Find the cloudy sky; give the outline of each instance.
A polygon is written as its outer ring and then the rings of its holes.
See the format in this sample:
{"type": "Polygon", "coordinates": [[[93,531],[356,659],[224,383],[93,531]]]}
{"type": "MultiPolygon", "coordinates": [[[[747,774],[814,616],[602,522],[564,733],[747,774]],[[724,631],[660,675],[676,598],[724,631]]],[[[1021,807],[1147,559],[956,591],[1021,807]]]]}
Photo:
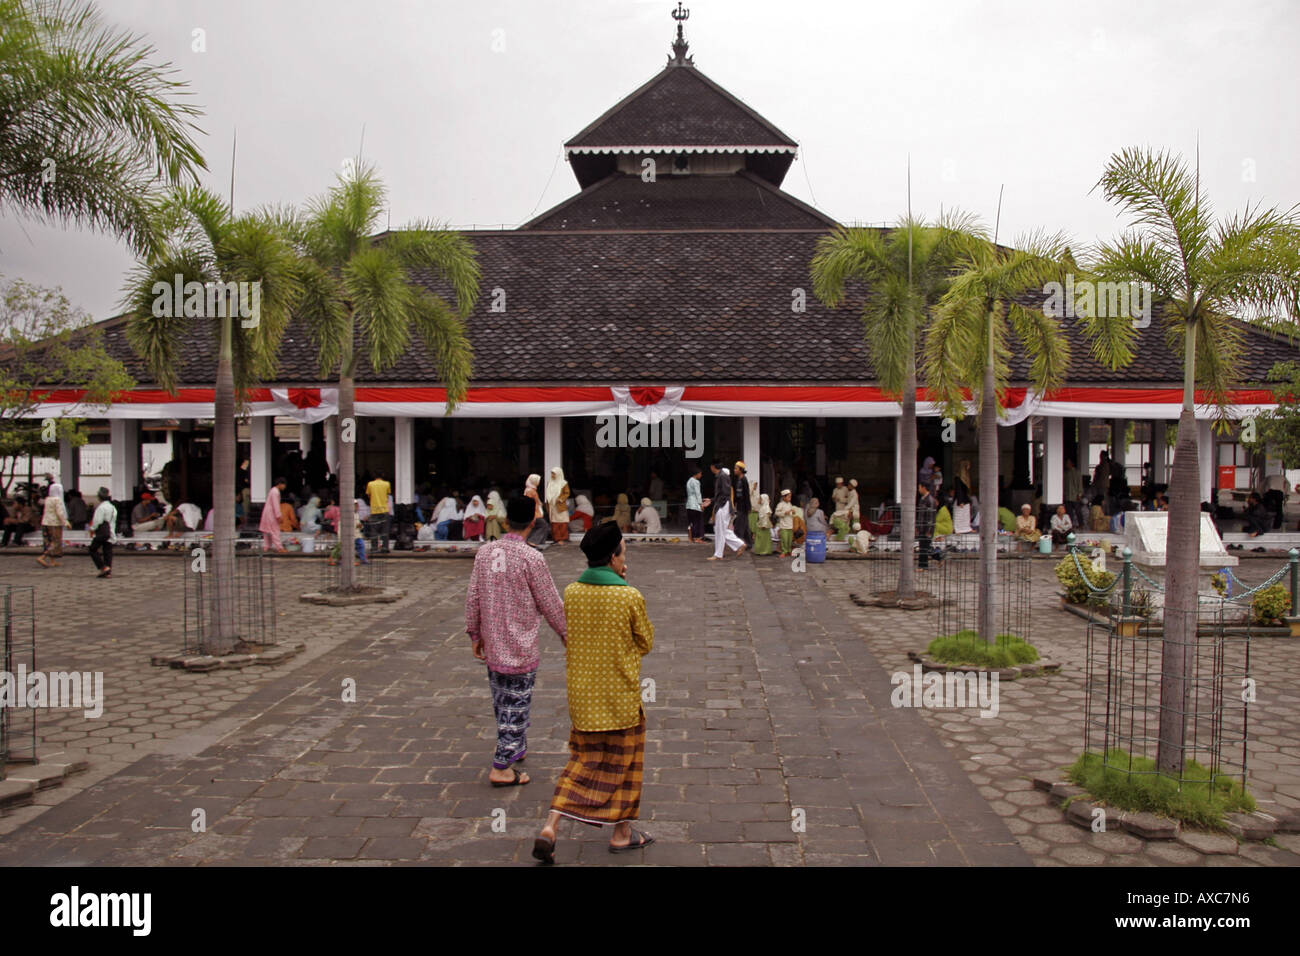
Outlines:
{"type": "MultiPolygon", "coordinates": [[[[802,144],[784,188],[842,221],[883,223],[905,209],[907,156],[911,154],[914,208],[933,216],[941,206],[971,210],[992,222],[1003,183],[1002,238],[1035,228],[1064,231],[1080,243],[1113,234],[1122,224],[1092,189],[1110,153],[1129,145],[1163,146],[1192,156],[1199,138],[1203,186],[1221,213],[1254,201],[1289,206],[1300,201],[1300,105],[1296,99],[1300,4],[1287,0],[1109,2],[910,0],[906,3],[742,0],[692,0],[686,31],[696,66],[802,144]]],[[[103,0],[105,18],[146,37],[187,82],[203,112],[198,140],[209,164],[205,182],[225,196],[230,183],[232,134],[238,129],[235,202],[240,210],[267,203],[298,203],[324,190],[361,142],[390,187],[391,224],[430,218],[459,226],[515,226],[577,191],[560,145],[663,67],[674,31],[669,0],[405,0],[103,0]]],[[[130,253],[113,238],[16,220],[8,212],[0,221],[0,273],[63,289],[97,319],[115,314],[130,253]]]]}

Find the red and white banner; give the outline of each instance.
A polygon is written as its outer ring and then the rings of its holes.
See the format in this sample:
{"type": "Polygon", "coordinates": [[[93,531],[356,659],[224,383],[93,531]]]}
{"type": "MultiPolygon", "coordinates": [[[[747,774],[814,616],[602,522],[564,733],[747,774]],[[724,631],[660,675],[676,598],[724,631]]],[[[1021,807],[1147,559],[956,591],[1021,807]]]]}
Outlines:
{"type": "MultiPolygon", "coordinates": [[[[611,386],[499,387],[472,388],[451,415],[456,418],[581,417],[626,415],[635,420],[656,423],[674,414],[731,417],[899,417],[900,404],[874,386],[689,386],[611,386]]],[[[1031,416],[1177,420],[1181,411],[1182,390],[1096,387],[1065,388],[1042,397],[1020,386],[1005,391],[1003,425],[1015,425],[1031,416]]],[[[143,390],[122,393],[108,409],[84,404],[84,391],[53,390],[30,416],[124,419],[205,418],[213,417],[213,389],[143,390]]],[[[383,387],[357,386],[354,405],[358,417],[443,417],[447,411],[445,389],[438,387],[383,387]]],[[[337,388],[259,388],[249,392],[251,415],[287,417],[310,424],[337,414],[337,388]]],[[[1266,389],[1233,391],[1229,417],[1240,418],[1274,407],[1272,393],[1266,389]]],[[[917,389],[917,415],[933,417],[943,413],[924,389],[917,389]]],[[[1217,410],[1210,404],[1197,404],[1196,418],[1214,419],[1217,410]]],[[[1205,403],[1208,396],[1198,392],[1197,403],[1205,403]]]]}

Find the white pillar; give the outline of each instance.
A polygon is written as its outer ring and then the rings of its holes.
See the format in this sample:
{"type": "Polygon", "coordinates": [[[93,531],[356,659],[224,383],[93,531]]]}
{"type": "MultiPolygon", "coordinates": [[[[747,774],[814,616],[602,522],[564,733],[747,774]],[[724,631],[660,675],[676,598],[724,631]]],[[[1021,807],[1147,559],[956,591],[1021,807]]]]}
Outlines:
{"type": "Polygon", "coordinates": [[[65,491],[80,490],[80,472],[81,452],[80,447],[75,447],[66,439],[59,439],[59,479],[65,491]]]}
{"type": "Polygon", "coordinates": [[[1090,441],[1091,419],[1085,418],[1076,418],[1078,441],[1077,459],[1076,464],[1079,470],[1085,492],[1087,492],[1092,479],[1092,467],[1090,463],[1091,448],[1090,441]]]}
{"type": "Polygon", "coordinates": [[[742,447],[743,459],[748,467],[749,480],[761,480],[761,457],[760,430],[761,418],[754,416],[748,416],[743,419],[742,438],[742,447]]]}
{"type": "Polygon", "coordinates": [[[110,490],[115,501],[130,501],[133,497],[135,485],[140,475],[139,424],[135,419],[111,419],[110,424],[111,456],[111,467],[110,490]]]}
{"type": "Polygon", "coordinates": [[[1202,502],[1210,500],[1213,494],[1216,471],[1216,461],[1214,440],[1212,430],[1212,422],[1206,419],[1196,421],[1197,431],[1198,457],[1200,468],[1200,493],[1202,502]]]}
{"type": "Polygon", "coordinates": [[[312,446],[312,438],[313,426],[310,424],[303,423],[299,425],[299,437],[298,441],[300,450],[304,459],[310,453],[312,446]]]}
{"type": "Polygon", "coordinates": [[[562,456],[562,418],[558,416],[549,416],[544,419],[544,429],[543,458],[541,474],[543,492],[550,477],[550,470],[557,466],[563,467],[562,456]]]}
{"type": "Polygon", "coordinates": [[[274,464],[271,459],[274,416],[253,416],[250,421],[250,489],[253,500],[264,501],[275,475],[270,474],[274,464]]]}
{"type": "Polygon", "coordinates": [[[1166,483],[1167,443],[1167,424],[1164,419],[1152,421],[1152,436],[1150,454],[1150,458],[1152,465],[1152,481],[1156,484],[1166,483]]]}
{"type": "Polygon", "coordinates": [[[1058,417],[1047,417],[1043,420],[1045,424],[1045,437],[1043,463],[1043,491],[1044,503],[1051,505],[1063,503],[1065,499],[1063,479],[1064,455],[1063,420],[1058,417]]]}
{"type": "Polygon", "coordinates": [[[415,465],[414,460],[414,436],[413,419],[409,417],[394,417],[394,466],[393,487],[394,503],[399,504],[413,503],[415,499],[414,490],[415,465]]]}
{"type": "Polygon", "coordinates": [[[338,431],[338,416],[332,416],[325,423],[325,451],[327,467],[332,474],[336,474],[339,462],[338,431]]]}
{"type": "Polygon", "coordinates": [[[904,473],[902,455],[902,421],[901,417],[895,420],[895,449],[894,490],[894,501],[901,504],[904,499],[903,477],[904,473]]]}

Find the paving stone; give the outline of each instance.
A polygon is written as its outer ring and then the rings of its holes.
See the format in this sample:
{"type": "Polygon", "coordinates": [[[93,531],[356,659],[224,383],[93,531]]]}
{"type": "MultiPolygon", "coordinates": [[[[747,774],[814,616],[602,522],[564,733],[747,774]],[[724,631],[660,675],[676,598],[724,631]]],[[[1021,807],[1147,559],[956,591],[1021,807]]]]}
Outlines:
{"type": "Polygon", "coordinates": [[[1148,812],[1125,812],[1120,815],[1120,824],[1122,828],[1138,837],[1149,840],[1173,840],[1179,836],[1179,826],[1177,822],[1148,812]]]}
{"type": "Polygon", "coordinates": [[[1237,840],[1233,837],[1228,835],[1183,829],[1178,836],[1179,842],[1206,855],[1222,854],[1227,855],[1236,855],[1238,848],[1237,840]]]}

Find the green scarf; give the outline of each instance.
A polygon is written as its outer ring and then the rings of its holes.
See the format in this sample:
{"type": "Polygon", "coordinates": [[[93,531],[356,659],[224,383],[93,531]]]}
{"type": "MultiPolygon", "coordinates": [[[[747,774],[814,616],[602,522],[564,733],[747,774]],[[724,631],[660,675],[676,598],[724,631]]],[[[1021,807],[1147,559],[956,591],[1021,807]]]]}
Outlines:
{"type": "Polygon", "coordinates": [[[595,585],[627,585],[627,581],[607,566],[587,568],[578,579],[579,583],[583,583],[595,585]]]}

